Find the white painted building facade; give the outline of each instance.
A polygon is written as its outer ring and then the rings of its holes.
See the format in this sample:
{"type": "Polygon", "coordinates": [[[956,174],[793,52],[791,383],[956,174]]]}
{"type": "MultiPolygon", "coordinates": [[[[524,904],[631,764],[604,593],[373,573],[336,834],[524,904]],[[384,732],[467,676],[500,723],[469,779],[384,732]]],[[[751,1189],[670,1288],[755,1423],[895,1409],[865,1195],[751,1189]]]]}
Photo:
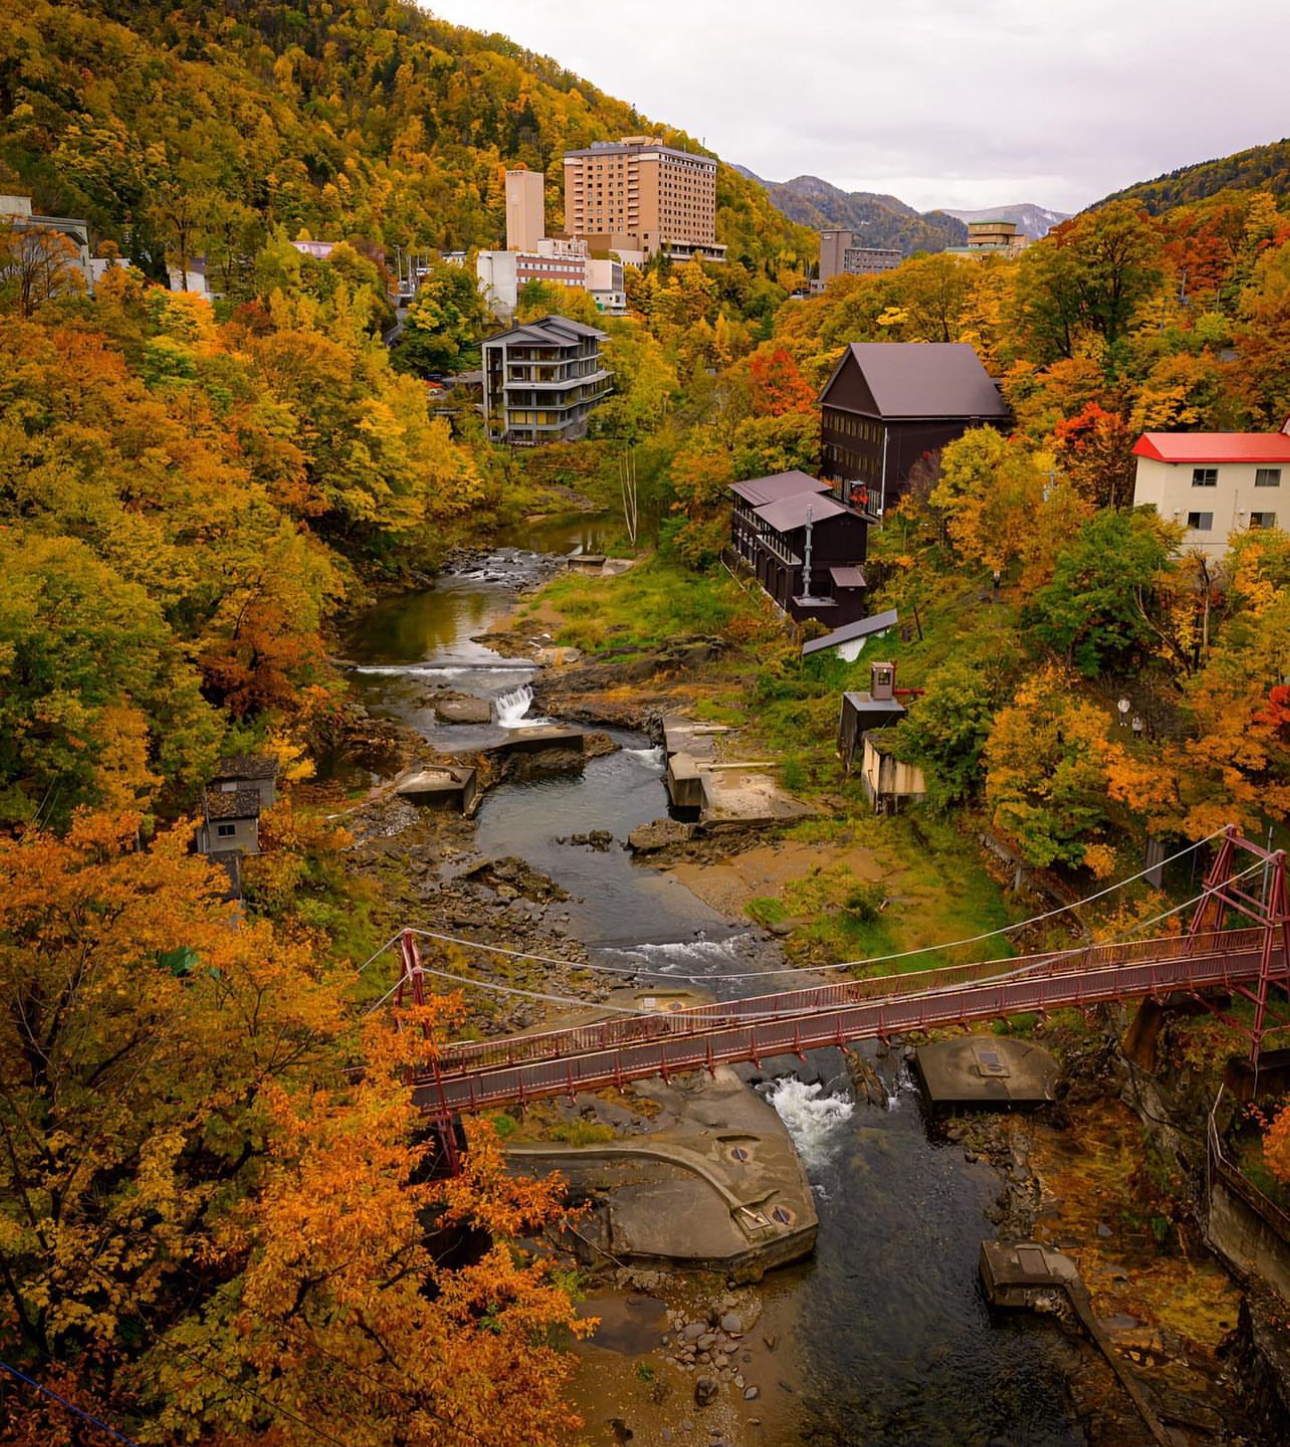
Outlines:
{"type": "Polygon", "coordinates": [[[1152,506],[1161,516],[1184,525],[1184,548],[1198,548],[1215,561],[1225,554],[1231,534],[1253,528],[1290,526],[1290,436],[1285,429],[1277,433],[1146,433],[1133,448],[1137,463],[1134,496],[1135,506],[1152,506]]]}

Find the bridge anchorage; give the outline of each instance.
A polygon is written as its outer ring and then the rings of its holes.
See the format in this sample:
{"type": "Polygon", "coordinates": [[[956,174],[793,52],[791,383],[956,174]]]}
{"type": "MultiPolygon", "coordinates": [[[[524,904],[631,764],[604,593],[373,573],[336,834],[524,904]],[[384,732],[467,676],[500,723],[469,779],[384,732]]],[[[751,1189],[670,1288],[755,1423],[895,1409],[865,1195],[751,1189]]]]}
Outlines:
{"type": "MultiPolygon", "coordinates": [[[[610,1020],[489,1041],[453,1043],[436,1048],[427,1035],[427,1066],[412,1079],[413,1096],[438,1136],[440,1169],[453,1173],[459,1166],[461,1113],[506,1107],[640,1079],[764,1059],[953,1025],[1134,1000],[1153,1003],[1146,1016],[1171,997],[1190,996],[1250,1038],[1250,1062],[1256,1070],[1264,1038],[1290,1023],[1271,1008],[1278,998],[1290,1003],[1290,899],[1285,852],[1266,850],[1226,828],[1185,932],[1178,935],[1098,944],[942,968],[792,989],[666,1013],[620,1011],[610,1020]],[[1253,1025],[1237,1019],[1212,995],[1238,996],[1253,1005],[1253,1025]]],[[[394,994],[400,1006],[426,1001],[426,973],[412,929],[399,935],[401,974],[394,994]]]]}

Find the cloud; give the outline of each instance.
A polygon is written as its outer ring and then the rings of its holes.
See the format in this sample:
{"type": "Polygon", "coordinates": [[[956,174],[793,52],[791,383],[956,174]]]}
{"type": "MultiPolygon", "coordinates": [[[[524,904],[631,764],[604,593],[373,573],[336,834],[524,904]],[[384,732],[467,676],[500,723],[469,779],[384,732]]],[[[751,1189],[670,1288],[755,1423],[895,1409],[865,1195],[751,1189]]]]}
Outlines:
{"type": "Polygon", "coordinates": [[[1281,137],[1284,121],[1276,59],[1290,47],[1290,10],[1279,0],[1232,0],[1219,12],[1200,0],[947,0],[820,0],[797,11],[778,0],[693,0],[671,10],[570,0],[553,5],[526,0],[442,0],[432,8],[444,19],[501,32],[568,67],[659,121],[681,127],[722,155],[774,180],[811,172],[847,189],[889,191],[916,206],[985,206],[1023,200],[1072,211],[1136,180],[1281,137]]]}

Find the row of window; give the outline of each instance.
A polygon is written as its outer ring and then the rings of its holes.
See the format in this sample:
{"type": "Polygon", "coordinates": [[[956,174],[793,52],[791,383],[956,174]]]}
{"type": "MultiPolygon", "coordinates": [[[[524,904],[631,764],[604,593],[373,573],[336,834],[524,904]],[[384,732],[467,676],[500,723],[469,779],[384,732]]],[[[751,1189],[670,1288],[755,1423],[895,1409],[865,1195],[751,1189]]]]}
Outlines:
{"type": "Polygon", "coordinates": [[[856,436],[865,441],[878,442],[882,440],[882,427],[877,423],[847,414],[830,414],[829,421],[832,429],[845,435],[856,436]]]}
{"type": "MultiPolygon", "coordinates": [[[[1212,532],[1214,515],[1212,511],[1194,511],[1187,514],[1187,528],[1193,531],[1212,532]]],[[[1249,519],[1249,528],[1276,528],[1276,513],[1264,512],[1250,512],[1249,519]]]]}
{"type": "MultiPolygon", "coordinates": [[[[1192,482],[1193,487],[1216,487],[1218,482],[1218,467],[1197,467],[1193,469],[1192,482]]],[[[1255,487],[1280,487],[1282,468],[1261,467],[1256,469],[1255,480],[1255,487]]]]}

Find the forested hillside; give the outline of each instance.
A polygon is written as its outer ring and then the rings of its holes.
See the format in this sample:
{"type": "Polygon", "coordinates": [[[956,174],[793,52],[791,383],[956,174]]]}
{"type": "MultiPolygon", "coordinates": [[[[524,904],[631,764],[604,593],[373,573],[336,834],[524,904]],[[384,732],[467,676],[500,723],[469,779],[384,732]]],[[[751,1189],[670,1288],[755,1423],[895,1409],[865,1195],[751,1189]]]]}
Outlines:
{"type": "Polygon", "coordinates": [[[936,252],[966,242],[967,224],[945,211],[920,213],[894,196],[867,192],[846,192],[816,176],[804,175],[785,182],[766,182],[745,169],[742,173],[763,187],[775,206],[792,221],[816,230],[838,227],[857,230],[866,245],[900,250],[908,256],[918,251],[936,252]]]}
{"type": "Polygon", "coordinates": [[[1111,194],[1102,203],[1126,198],[1136,201],[1152,214],[1160,214],[1173,207],[1201,200],[1225,190],[1261,190],[1277,196],[1290,195],[1290,141],[1281,141],[1251,148],[1228,156],[1183,167],[1153,179],[1140,182],[1111,194]]]}
{"type": "MultiPolygon", "coordinates": [[[[448,249],[498,245],[504,236],[504,169],[519,164],[546,172],[551,226],[561,223],[563,150],[648,129],[690,149],[699,149],[683,132],[656,124],[553,63],[503,40],[440,22],[408,0],[384,0],[370,8],[305,0],[295,7],[267,0],[189,1],[161,7],[121,0],[38,0],[0,13],[0,184],[31,189],[38,211],[89,218],[99,237],[113,240],[158,278],[166,250],[207,254],[239,295],[249,260],[273,228],[372,245],[448,249]]],[[[758,187],[723,167],[717,233],[737,263],[772,278],[786,263],[809,259],[814,239],[779,215],[758,187]]]]}

